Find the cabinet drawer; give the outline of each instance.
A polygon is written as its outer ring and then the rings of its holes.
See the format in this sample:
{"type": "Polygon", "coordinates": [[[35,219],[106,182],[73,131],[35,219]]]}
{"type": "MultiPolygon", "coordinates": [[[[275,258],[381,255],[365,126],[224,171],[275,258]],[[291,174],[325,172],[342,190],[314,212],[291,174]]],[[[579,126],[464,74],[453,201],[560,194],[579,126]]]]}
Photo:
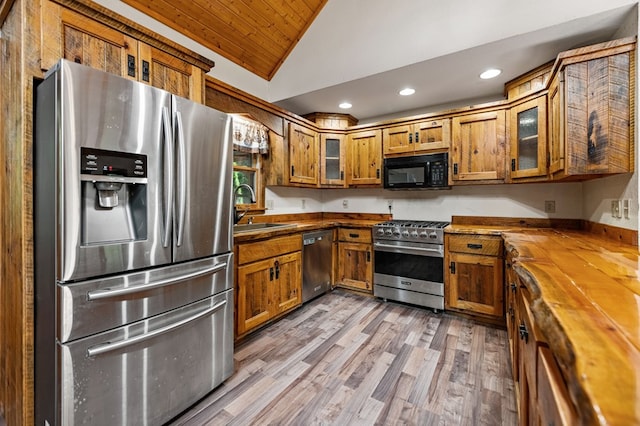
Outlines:
{"type": "Polygon", "coordinates": [[[452,252],[487,255],[502,257],[502,238],[500,237],[468,235],[449,235],[447,240],[448,242],[448,250],[452,252]]]}
{"type": "Polygon", "coordinates": [[[367,228],[339,228],[339,240],[347,242],[354,242],[371,243],[372,239],[371,236],[371,230],[367,228]]]}
{"type": "Polygon", "coordinates": [[[293,235],[283,236],[239,245],[237,248],[237,261],[239,265],[277,256],[288,253],[302,250],[302,239],[301,234],[295,234],[293,235]]]}

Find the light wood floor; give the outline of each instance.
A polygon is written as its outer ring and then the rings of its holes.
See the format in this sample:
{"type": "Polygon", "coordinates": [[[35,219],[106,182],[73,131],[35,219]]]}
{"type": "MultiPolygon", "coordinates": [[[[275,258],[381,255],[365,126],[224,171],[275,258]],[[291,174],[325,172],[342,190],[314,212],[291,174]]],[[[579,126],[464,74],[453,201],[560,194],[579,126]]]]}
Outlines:
{"type": "Polygon", "coordinates": [[[517,419],[513,382],[510,372],[506,331],[481,325],[462,318],[362,296],[338,289],[311,302],[272,325],[257,332],[235,347],[235,374],[191,409],[173,421],[171,425],[353,425],[516,425],[517,419]]]}

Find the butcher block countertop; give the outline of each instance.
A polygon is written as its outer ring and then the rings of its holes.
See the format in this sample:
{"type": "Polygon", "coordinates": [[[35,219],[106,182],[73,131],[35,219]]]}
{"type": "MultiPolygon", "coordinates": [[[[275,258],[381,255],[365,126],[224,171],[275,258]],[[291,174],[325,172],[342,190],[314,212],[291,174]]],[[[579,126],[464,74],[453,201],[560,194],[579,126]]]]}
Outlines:
{"type": "MultiPolygon", "coordinates": [[[[234,233],[234,243],[250,242],[287,234],[340,227],[369,228],[376,224],[390,219],[391,215],[381,214],[372,214],[350,213],[345,214],[335,213],[313,213],[311,214],[302,214],[259,216],[254,217],[253,223],[259,223],[263,222],[284,224],[288,226],[254,230],[236,233],[234,233]]],[[[246,223],[246,219],[242,222],[246,223]]]]}
{"type": "Polygon", "coordinates": [[[513,270],[528,288],[532,298],[531,309],[536,323],[540,328],[566,377],[570,395],[582,419],[588,423],[629,425],[640,424],[640,259],[637,245],[627,244],[586,231],[573,229],[529,228],[514,226],[462,225],[449,226],[445,232],[499,235],[503,236],[506,253],[511,257],[513,270]]]}

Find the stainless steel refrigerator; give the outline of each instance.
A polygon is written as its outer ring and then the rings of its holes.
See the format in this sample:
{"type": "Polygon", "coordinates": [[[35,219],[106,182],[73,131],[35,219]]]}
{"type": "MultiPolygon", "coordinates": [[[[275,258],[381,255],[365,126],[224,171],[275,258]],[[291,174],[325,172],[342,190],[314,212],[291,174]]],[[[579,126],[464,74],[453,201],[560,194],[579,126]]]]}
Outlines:
{"type": "Polygon", "coordinates": [[[166,422],[215,388],[233,373],[232,157],[230,116],[147,85],[61,60],[37,87],[34,163],[35,355],[35,424],[154,425],[166,422]]]}

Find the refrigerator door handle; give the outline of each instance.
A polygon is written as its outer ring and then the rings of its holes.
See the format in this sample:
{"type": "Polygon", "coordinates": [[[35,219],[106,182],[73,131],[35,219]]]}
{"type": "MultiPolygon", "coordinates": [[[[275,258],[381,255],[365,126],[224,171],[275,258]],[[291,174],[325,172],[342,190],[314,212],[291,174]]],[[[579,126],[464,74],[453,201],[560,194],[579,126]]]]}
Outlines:
{"type": "Polygon", "coordinates": [[[87,349],[87,355],[90,357],[94,357],[138,343],[172,331],[189,323],[212,314],[226,305],[227,301],[223,300],[210,308],[184,319],[160,328],[151,332],[139,335],[135,337],[114,342],[110,342],[94,346],[87,349]]]}
{"type": "Polygon", "coordinates": [[[177,247],[181,246],[183,241],[186,204],[186,151],[184,136],[184,131],[181,113],[176,111],[175,115],[177,131],[178,157],[178,184],[177,186],[179,191],[178,198],[178,215],[177,219],[178,223],[177,236],[177,247]]]}
{"type": "Polygon", "coordinates": [[[205,269],[176,277],[128,287],[109,288],[105,289],[95,290],[87,292],[87,301],[93,301],[100,300],[132,294],[162,287],[175,283],[192,279],[202,276],[216,273],[227,268],[227,263],[224,262],[205,269]]]}
{"type": "Polygon", "coordinates": [[[171,234],[171,226],[173,218],[173,183],[174,179],[173,174],[174,167],[173,162],[173,149],[170,118],[168,107],[163,107],[162,112],[162,121],[164,129],[164,173],[165,177],[163,185],[165,215],[164,213],[164,230],[162,243],[165,248],[169,246],[171,234]]]}

